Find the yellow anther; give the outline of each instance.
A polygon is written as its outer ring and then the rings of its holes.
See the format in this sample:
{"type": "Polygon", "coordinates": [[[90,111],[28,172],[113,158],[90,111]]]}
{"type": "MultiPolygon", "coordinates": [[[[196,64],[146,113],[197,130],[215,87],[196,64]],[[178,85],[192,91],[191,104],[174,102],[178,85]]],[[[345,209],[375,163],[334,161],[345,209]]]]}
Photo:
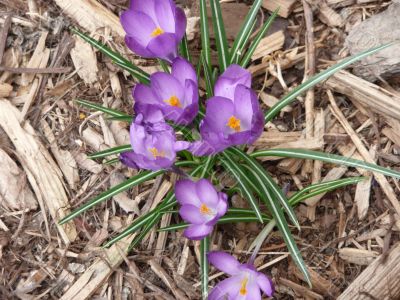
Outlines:
{"type": "Polygon", "coordinates": [[[236,118],[235,116],[231,116],[228,121],[227,126],[233,129],[237,132],[239,132],[241,129],[241,123],[240,119],[236,118]]]}
{"type": "Polygon", "coordinates": [[[162,151],[160,152],[157,148],[153,147],[154,148],[150,148],[148,149],[151,154],[152,154],[154,158],[160,157],[164,157],[165,155],[164,151],[162,151]]]}
{"type": "Polygon", "coordinates": [[[159,27],[158,27],[151,33],[151,37],[156,37],[164,33],[163,29],[162,29],[159,27]]]}
{"type": "Polygon", "coordinates": [[[179,98],[174,95],[169,98],[170,99],[163,101],[172,106],[181,108],[182,106],[180,101],[179,98]]]}
{"type": "Polygon", "coordinates": [[[82,120],[86,118],[86,114],[82,112],[79,114],[79,119],[82,120]]]}
{"type": "Polygon", "coordinates": [[[200,207],[200,213],[204,215],[207,215],[212,214],[212,210],[205,204],[202,204],[200,207]]]}
{"type": "Polygon", "coordinates": [[[240,295],[246,295],[247,293],[247,287],[248,279],[247,277],[241,281],[241,287],[240,292],[239,290],[240,295]]]}

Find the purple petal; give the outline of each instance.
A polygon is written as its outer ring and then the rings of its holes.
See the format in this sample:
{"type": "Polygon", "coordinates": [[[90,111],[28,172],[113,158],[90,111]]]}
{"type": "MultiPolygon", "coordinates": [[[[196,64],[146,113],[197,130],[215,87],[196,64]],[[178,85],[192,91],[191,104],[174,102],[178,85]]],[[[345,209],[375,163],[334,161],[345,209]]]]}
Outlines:
{"type": "Polygon", "coordinates": [[[200,179],[196,184],[196,192],[202,203],[206,204],[209,208],[215,209],[218,203],[218,196],[217,192],[212,184],[206,179],[200,179]]]}
{"type": "Polygon", "coordinates": [[[181,180],[175,183],[175,195],[178,202],[182,205],[193,205],[199,207],[200,207],[201,203],[200,200],[197,195],[196,190],[196,185],[193,181],[189,180],[181,180]]]}
{"type": "Polygon", "coordinates": [[[259,287],[268,297],[272,297],[272,296],[274,292],[274,287],[272,281],[265,275],[259,272],[258,273],[257,278],[256,280],[259,287]]]}
{"type": "Polygon", "coordinates": [[[230,65],[225,71],[218,79],[215,85],[214,91],[214,95],[217,96],[225,97],[229,99],[233,100],[235,91],[237,85],[240,84],[244,85],[249,88],[251,87],[251,76],[250,72],[241,67],[237,65],[230,65]]]}
{"type": "Polygon", "coordinates": [[[232,101],[226,98],[220,97],[211,97],[207,102],[206,112],[206,116],[202,125],[200,129],[202,132],[202,129],[208,131],[220,132],[222,133],[226,130],[228,121],[230,117],[234,114],[234,106],[232,101]]]}
{"type": "Polygon", "coordinates": [[[219,152],[218,149],[216,149],[215,145],[214,145],[206,140],[202,140],[200,141],[192,142],[188,150],[189,151],[194,155],[197,156],[204,156],[213,154],[219,152]]]}
{"type": "Polygon", "coordinates": [[[140,0],[131,0],[130,5],[130,9],[132,9],[135,11],[141,12],[146,14],[154,20],[156,20],[155,7],[155,0],[144,0],[146,1],[140,0]]]}
{"type": "Polygon", "coordinates": [[[231,275],[235,275],[239,273],[240,272],[239,268],[241,264],[240,264],[238,260],[232,256],[224,252],[218,251],[212,251],[207,254],[207,255],[209,261],[213,266],[227,274],[231,275]]]}
{"type": "Polygon", "coordinates": [[[177,7],[175,11],[175,32],[177,40],[180,41],[183,37],[185,33],[187,24],[187,20],[184,12],[182,9],[177,7]]]}
{"type": "Polygon", "coordinates": [[[125,38],[125,42],[128,48],[136,54],[145,58],[153,58],[154,56],[154,54],[146,48],[147,47],[143,45],[138,42],[135,38],[130,36],[126,36],[125,38]]]}
{"type": "Polygon", "coordinates": [[[246,297],[242,299],[250,300],[261,300],[261,294],[260,289],[257,283],[258,282],[252,281],[250,280],[247,285],[246,288],[247,291],[246,296],[246,297]]]}
{"type": "Polygon", "coordinates": [[[225,193],[219,192],[218,193],[219,200],[217,208],[217,214],[219,218],[224,215],[226,214],[228,207],[227,199],[227,195],[225,193]]]}
{"type": "Polygon", "coordinates": [[[164,33],[152,39],[149,43],[147,47],[147,48],[154,56],[171,62],[177,55],[177,47],[178,43],[177,42],[174,34],[172,33],[164,33]]]}
{"type": "Polygon", "coordinates": [[[211,233],[213,229],[213,226],[210,226],[202,224],[198,225],[194,224],[185,229],[184,234],[185,237],[192,240],[200,240],[202,239],[211,233]]]}
{"type": "Polygon", "coordinates": [[[179,213],[183,220],[191,224],[203,224],[207,221],[205,215],[201,213],[199,207],[192,205],[188,204],[190,205],[184,205],[180,207],[179,213]]]}
{"type": "Polygon", "coordinates": [[[155,105],[159,104],[156,97],[150,87],[146,85],[142,84],[138,84],[134,87],[133,92],[133,97],[136,103],[147,104],[155,104],[155,105]]]}
{"type": "Polygon", "coordinates": [[[209,300],[222,300],[229,299],[227,300],[235,299],[235,300],[239,293],[241,287],[240,282],[241,277],[235,276],[226,279],[220,282],[213,288],[209,294],[208,299],[209,300]]]}
{"type": "Polygon", "coordinates": [[[184,97],[184,92],[183,87],[176,78],[169,74],[162,72],[157,72],[153,74],[150,77],[152,89],[154,93],[158,98],[161,103],[166,104],[164,101],[168,101],[173,95],[178,98],[181,103],[184,97]]]}
{"type": "Polygon", "coordinates": [[[177,152],[184,150],[187,150],[190,146],[190,142],[182,141],[177,141],[174,146],[174,150],[177,152]]]}
{"type": "Polygon", "coordinates": [[[152,38],[151,34],[155,30],[157,26],[149,16],[143,13],[134,11],[132,10],[128,10],[121,15],[121,23],[124,29],[127,33],[127,35],[133,38],[140,44],[144,47],[146,47],[152,38]]]}
{"type": "Polygon", "coordinates": [[[238,145],[249,144],[252,139],[251,132],[249,129],[248,131],[246,131],[235,133],[230,134],[228,138],[230,145],[238,145]]]}
{"type": "Polygon", "coordinates": [[[186,86],[185,85],[186,80],[191,80],[195,83],[197,83],[197,76],[195,71],[192,65],[186,60],[180,57],[178,57],[173,61],[171,69],[171,74],[179,81],[182,86],[186,86]]]}
{"type": "Polygon", "coordinates": [[[175,9],[175,4],[170,0],[157,0],[157,2],[155,6],[155,12],[157,17],[158,23],[159,23],[161,28],[166,32],[173,33],[175,33],[175,15],[174,17],[175,9]]]}
{"type": "Polygon", "coordinates": [[[120,161],[125,165],[129,167],[134,169],[138,169],[138,167],[134,160],[135,156],[133,151],[129,151],[120,154],[120,161]]]}
{"type": "Polygon", "coordinates": [[[235,116],[240,119],[241,123],[241,127],[242,131],[251,129],[253,114],[254,114],[253,109],[253,103],[252,98],[253,96],[257,99],[256,95],[253,95],[252,92],[255,93],[251,89],[247,88],[243,85],[238,85],[235,92],[234,100],[235,112],[235,116]]]}

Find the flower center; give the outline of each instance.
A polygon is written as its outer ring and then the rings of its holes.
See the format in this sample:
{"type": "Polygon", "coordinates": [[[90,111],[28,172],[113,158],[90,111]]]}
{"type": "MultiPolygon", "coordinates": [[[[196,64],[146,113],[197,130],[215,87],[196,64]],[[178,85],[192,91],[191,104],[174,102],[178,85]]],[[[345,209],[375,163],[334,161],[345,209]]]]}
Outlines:
{"type": "Polygon", "coordinates": [[[169,98],[170,99],[163,101],[165,102],[171,106],[176,107],[177,107],[181,108],[182,106],[180,101],[179,98],[174,95],[169,98]]]}
{"type": "Polygon", "coordinates": [[[231,128],[232,129],[233,129],[237,132],[239,132],[241,129],[241,123],[240,119],[236,118],[235,116],[231,116],[228,121],[227,126],[231,128]]]}
{"type": "Polygon", "coordinates": [[[151,37],[156,37],[164,33],[164,30],[159,27],[158,27],[151,33],[151,37]]]}
{"type": "Polygon", "coordinates": [[[163,151],[159,151],[157,148],[153,147],[154,148],[149,148],[148,151],[152,154],[154,158],[161,157],[165,157],[165,152],[163,151]]]}
{"type": "Polygon", "coordinates": [[[248,277],[244,278],[241,282],[241,288],[239,292],[241,296],[247,295],[247,289],[248,277]]]}
{"type": "Polygon", "coordinates": [[[212,215],[213,213],[211,209],[205,204],[202,204],[199,209],[201,214],[206,215],[212,215]]]}

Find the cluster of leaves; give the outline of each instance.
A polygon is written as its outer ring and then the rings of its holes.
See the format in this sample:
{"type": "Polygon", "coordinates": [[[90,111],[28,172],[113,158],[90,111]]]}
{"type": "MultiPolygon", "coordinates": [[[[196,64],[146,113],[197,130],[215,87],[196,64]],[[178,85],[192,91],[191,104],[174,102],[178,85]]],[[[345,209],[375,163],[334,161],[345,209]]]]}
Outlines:
{"type": "MultiPolygon", "coordinates": [[[[319,160],[325,162],[363,168],[400,179],[400,173],[368,163],[332,154],[296,149],[275,149],[258,151],[248,155],[240,147],[231,147],[218,155],[202,158],[189,157],[176,163],[177,167],[191,168],[190,176],[204,178],[215,171],[223,169],[234,177],[237,183],[237,188],[249,203],[251,210],[230,208],[226,215],[219,220],[219,224],[238,222],[273,222],[278,228],[294,261],[310,285],[310,277],[300,252],[291,233],[285,214],[293,225],[300,229],[293,207],[304,199],[364,180],[364,177],[355,177],[310,185],[292,196],[288,199],[266,170],[255,158],[269,156],[319,160]],[[260,211],[259,200],[268,208],[268,214],[260,211]]],[[[206,10],[206,0],[200,0],[200,15],[202,52],[197,69],[199,74],[203,73],[205,79],[207,97],[212,97],[214,83],[219,73],[223,72],[230,64],[236,63],[245,68],[260,41],[277,15],[276,10],[262,27],[251,42],[250,37],[255,26],[257,13],[263,0],[255,1],[231,48],[228,47],[219,1],[210,0],[212,15],[212,24],[215,34],[219,66],[212,69],[210,48],[209,27],[206,10]]],[[[173,212],[177,203],[173,192],[170,192],[156,208],[134,220],[128,227],[108,241],[103,247],[108,247],[126,236],[137,233],[129,248],[134,248],[160,220],[163,214],[173,212]]],[[[390,45],[383,45],[348,58],[316,75],[294,89],[265,113],[265,123],[269,122],[286,106],[290,104],[305,91],[350,64],[382,49],[390,45]]],[[[60,221],[60,225],[66,223],[96,205],[123,191],[127,190],[166,172],[164,169],[156,172],[145,171],[102,193],[77,209],[60,221]]],[[[76,29],[71,30],[104,54],[111,58],[113,62],[128,72],[141,83],[149,84],[149,75],[126,59],[106,46],[76,29]]],[[[133,116],[83,100],[76,100],[83,106],[97,110],[109,115],[111,120],[131,122],[133,116]]],[[[201,254],[202,288],[203,296],[206,297],[208,285],[208,265],[206,256],[209,246],[209,239],[205,238],[201,243],[201,254]]],[[[131,150],[131,145],[124,145],[90,155],[91,159],[102,159],[131,150]]],[[[180,54],[187,59],[191,60],[186,37],[180,45],[180,54]]],[[[163,232],[185,228],[186,224],[182,223],[159,229],[163,232]]],[[[182,132],[186,137],[191,138],[191,131],[183,127],[175,127],[176,131],[182,132]]],[[[113,158],[106,163],[116,163],[119,158],[113,158]]]]}

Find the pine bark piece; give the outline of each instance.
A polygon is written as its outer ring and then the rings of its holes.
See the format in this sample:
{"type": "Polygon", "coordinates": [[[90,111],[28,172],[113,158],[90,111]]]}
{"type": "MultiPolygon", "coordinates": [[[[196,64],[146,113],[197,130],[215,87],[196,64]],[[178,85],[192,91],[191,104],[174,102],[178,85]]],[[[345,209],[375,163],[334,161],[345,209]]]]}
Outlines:
{"type": "Polygon", "coordinates": [[[267,36],[261,40],[259,44],[255,50],[253,55],[251,56],[252,61],[262,58],[270,54],[271,53],[281,49],[283,47],[285,40],[285,36],[283,30],[281,30],[267,36]]]}
{"type": "Polygon", "coordinates": [[[262,6],[266,9],[272,12],[279,8],[279,16],[284,17],[282,18],[287,18],[293,10],[296,2],[296,0],[264,0],[262,6]]]}
{"type": "Polygon", "coordinates": [[[92,299],[91,297],[98,289],[102,287],[105,282],[114,271],[124,260],[123,254],[126,254],[129,246],[135,235],[131,235],[118,242],[108,249],[103,250],[102,257],[96,260],[80,277],[67,291],[59,300],[73,300],[77,299],[81,300],[92,299]]]}
{"type": "Polygon", "coordinates": [[[16,108],[7,100],[0,100],[0,125],[9,137],[16,149],[16,153],[23,167],[28,175],[28,179],[35,190],[37,197],[41,197],[45,203],[64,242],[68,244],[76,238],[77,234],[75,226],[73,222],[60,226],[58,222],[61,218],[66,216],[70,212],[67,208],[69,205],[67,196],[63,185],[61,172],[51,156],[47,150],[36,136],[36,134],[29,122],[25,122],[23,126],[20,125],[21,119],[21,112],[16,108]]]}
{"type": "Polygon", "coordinates": [[[385,116],[389,116],[398,120],[400,120],[400,96],[365,80],[350,73],[345,71],[339,71],[329,79],[325,83],[328,87],[336,92],[346,95],[353,102],[357,102],[373,111],[385,116]]]}
{"type": "Polygon", "coordinates": [[[117,35],[121,37],[125,37],[125,33],[121,25],[118,17],[111,12],[105,7],[96,0],[55,0],[55,2],[62,10],[65,13],[77,22],[80,26],[84,28],[90,32],[94,32],[99,29],[104,27],[109,28],[117,35]]]}
{"type": "Polygon", "coordinates": [[[31,190],[27,184],[27,180],[26,176],[13,160],[5,151],[0,148],[0,166],[1,164],[0,173],[0,204],[8,209],[13,210],[33,210],[37,209],[38,204],[31,190]]]}
{"type": "Polygon", "coordinates": [[[375,299],[383,300],[398,299],[400,296],[400,244],[396,244],[390,251],[384,260],[382,255],[369,265],[352,283],[337,299],[342,300],[352,299],[352,300],[375,299]]]}

